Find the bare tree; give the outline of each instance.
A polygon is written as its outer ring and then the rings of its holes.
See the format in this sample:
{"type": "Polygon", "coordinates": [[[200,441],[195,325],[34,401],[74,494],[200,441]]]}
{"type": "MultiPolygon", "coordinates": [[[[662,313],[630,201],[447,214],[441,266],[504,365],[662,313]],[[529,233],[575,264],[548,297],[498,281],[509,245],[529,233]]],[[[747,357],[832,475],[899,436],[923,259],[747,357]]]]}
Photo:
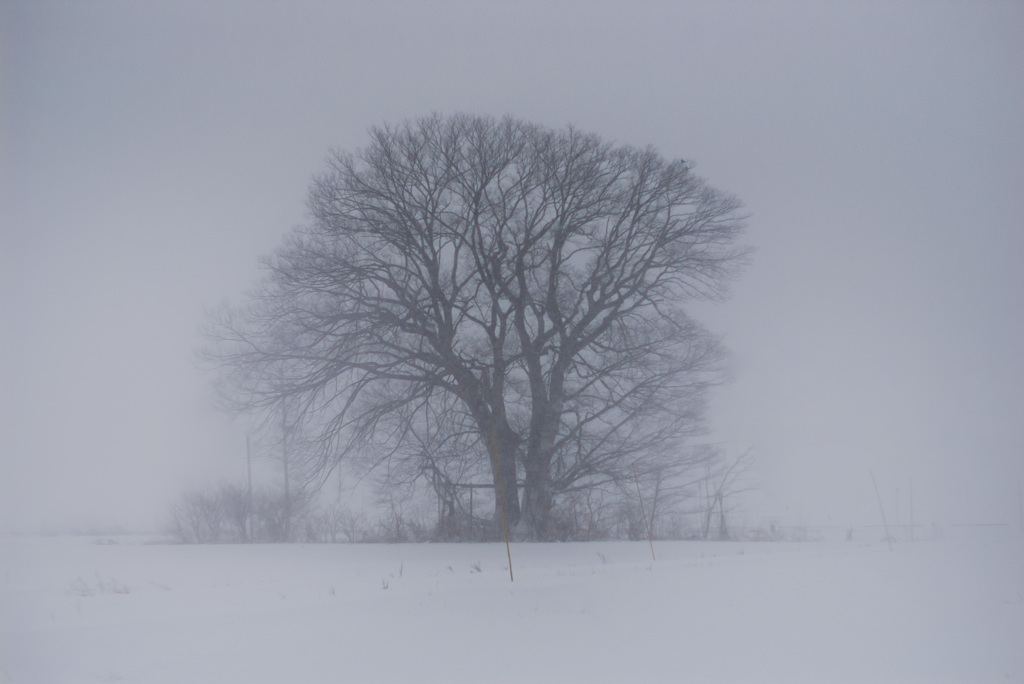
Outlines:
{"type": "Polygon", "coordinates": [[[727,512],[733,509],[726,502],[745,492],[752,490],[754,486],[747,477],[753,464],[752,449],[748,450],[730,460],[722,458],[715,453],[716,458],[710,459],[705,463],[705,477],[703,482],[704,506],[704,515],[702,536],[705,540],[709,537],[712,519],[717,508],[719,517],[719,527],[717,535],[719,539],[727,539],[729,535],[727,523],[727,512]]]}
{"type": "Polygon", "coordinates": [[[413,436],[431,432],[430,407],[444,401],[458,407],[459,424],[450,428],[472,460],[487,467],[509,519],[533,536],[544,538],[556,494],[621,479],[641,460],[669,453],[698,427],[705,390],[715,379],[721,356],[719,342],[683,313],[687,301],[720,297],[745,256],[733,243],[742,228],[737,199],[710,188],[685,162],[666,160],[652,150],[617,146],[571,128],[552,130],[509,118],[435,116],[371,130],[371,145],[355,154],[334,151],[309,192],[310,224],[291,233],[277,253],[263,261],[267,276],[246,306],[223,309],[213,317],[207,359],[224,370],[225,391],[237,411],[273,412],[285,401],[300,421],[317,424],[318,449],[309,471],[324,475],[347,455],[372,453],[377,466],[409,455],[413,436]]]}
{"type": "Polygon", "coordinates": [[[252,422],[247,440],[247,449],[250,461],[253,456],[272,462],[280,478],[272,491],[260,491],[257,502],[247,491],[248,505],[246,509],[250,516],[270,516],[260,523],[263,534],[273,540],[284,541],[300,536],[300,530],[292,528],[298,519],[309,512],[306,507],[315,488],[309,481],[318,477],[317,472],[310,473],[310,461],[315,461],[319,443],[318,437],[309,435],[311,429],[307,424],[310,417],[292,409],[292,402],[281,401],[274,410],[260,415],[252,422]]]}
{"type": "MultiPolygon", "coordinates": [[[[653,458],[642,460],[638,468],[637,487],[642,490],[644,499],[649,504],[649,524],[655,536],[673,536],[660,530],[664,522],[671,524],[675,519],[693,512],[693,501],[700,499],[700,494],[712,473],[718,474],[723,467],[720,450],[702,443],[681,448],[670,458],[665,458],[663,454],[655,453],[653,458]]],[[[626,500],[636,499],[635,491],[625,482],[623,488],[626,500]]],[[[636,512],[630,510],[630,536],[634,538],[636,512]]],[[[634,505],[640,502],[632,501],[634,505]]]]}

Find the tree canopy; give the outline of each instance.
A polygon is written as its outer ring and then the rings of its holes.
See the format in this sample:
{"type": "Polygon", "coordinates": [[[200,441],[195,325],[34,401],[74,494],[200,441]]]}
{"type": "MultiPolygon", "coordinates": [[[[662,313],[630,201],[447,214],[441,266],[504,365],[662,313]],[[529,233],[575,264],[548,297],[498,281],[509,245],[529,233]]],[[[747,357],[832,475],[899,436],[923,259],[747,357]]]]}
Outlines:
{"type": "Polygon", "coordinates": [[[408,479],[424,475],[452,479],[454,470],[489,474],[512,525],[543,539],[557,494],[609,482],[679,459],[681,441],[699,429],[707,389],[719,376],[723,350],[718,340],[685,314],[688,302],[722,296],[746,255],[735,243],[742,229],[739,200],[712,188],[683,161],[665,159],[653,150],[618,146],[572,128],[554,130],[511,118],[436,115],[372,129],[370,145],[354,153],[332,151],[309,192],[310,222],[290,233],[276,253],[262,261],[266,276],[242,306],[221,308],[211,319],[206,358],[220,368],[223,391],[237,411],[269,413],[287,405],[292,420],[304,422],[312,436],[308,472],[321,478],[349,455],[408,479]]]}

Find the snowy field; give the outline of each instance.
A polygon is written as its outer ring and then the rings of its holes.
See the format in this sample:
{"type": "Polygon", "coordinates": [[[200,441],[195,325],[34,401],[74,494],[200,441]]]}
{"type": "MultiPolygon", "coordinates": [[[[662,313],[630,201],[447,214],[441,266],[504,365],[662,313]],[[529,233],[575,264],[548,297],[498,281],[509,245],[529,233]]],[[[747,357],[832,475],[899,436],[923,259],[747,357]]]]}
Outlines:
{"type": "Polygon", "coordinates": [[[0,681],[7,683],[146,682],[451,682],[1024,682],[1024,538],[949,540],[898,545],[891,553],[883,543],[656,543],[653,563],[647,543],[513,544],[514,583],[510,583],[503,544],[173,546],[149,544],[140,538],[0,537],[0,681]]]}

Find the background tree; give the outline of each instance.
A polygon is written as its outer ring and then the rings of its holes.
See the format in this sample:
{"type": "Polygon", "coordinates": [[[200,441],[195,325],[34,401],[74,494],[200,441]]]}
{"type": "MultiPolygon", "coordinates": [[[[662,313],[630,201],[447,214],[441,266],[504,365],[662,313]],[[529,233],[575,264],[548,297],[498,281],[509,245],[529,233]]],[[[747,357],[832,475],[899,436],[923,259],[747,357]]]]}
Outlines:
{"type": "Polygon", "coordinates": [[[213,319],[208,357],[225,371],[225,387],[235,410],[273,413],[285,401],[295,419],[317,425],[318,454],[306,466],[321,477],[346,456],[371,454],[373,464],[430,458],[434,452],[410,445],[452,438],[473,461],[488,468],[509,519],[529,534],[544,538],[556,494],[629,477],[635,468],[670,456],[698,428],[706,388],[715,380],[721,358],[720,343],[684,313],[687,301],[720,297],[745,254],[733,244],[741,229],[738,200],[711,188],[684,162],[665,160],[653,150],[616,146],[572,128],[553,130],[509,118],[435,116],[371,130],[371,145],[355,154],[331,152],[326,171],[314,179],[309,198],[311,223],[290,233],[277,253],[263,262],[267,276],[244,308],[223,308],[213,319]],[[431,423],[431,406],[457,406],[454,422],[431,423]]]}
{"type": "Polygon", "coordinates": [[[747,450],[731,459],[724,459],[718,451],[713,452],[716,458],[708,459],[705,464],[705,476],[702,483],[703,511],[702,538],[707,540],[710,534],[713,515],[717,512],[719,525],[717,534],[719,539],[729,539],[727,515],[735,506],[735,500],[740,494],[753,490],[755,486],[748,476],[753,464],[752,448],[747,450]]]}
{"type": "Polygon", "coordinates": [[[637,489],[641,491],[646,509],[646,522],[636,495],[629,482],[622,483],[622,488],[627,496],[622,497],[629,507],[627,514],[629,519],[628,536],[632,539],[641,539],[648,533],[642,525],[649,525],[655,537],[681,537],[684,533],[678,527],[681,518],[686,516],[695,500],[700,500],[711,473],[718,473],[720,468],[721,451],[708,445],[690,445],[678,452],[674,458],[655,458],[644,463],[635,476],[637,489]]]}

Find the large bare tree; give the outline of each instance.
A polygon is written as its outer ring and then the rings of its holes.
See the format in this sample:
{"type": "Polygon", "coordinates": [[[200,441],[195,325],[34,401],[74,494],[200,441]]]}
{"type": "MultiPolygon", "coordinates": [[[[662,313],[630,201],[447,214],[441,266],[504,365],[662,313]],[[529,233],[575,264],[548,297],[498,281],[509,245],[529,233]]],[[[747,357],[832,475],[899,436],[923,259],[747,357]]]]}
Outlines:
{"type": "Polygon", "coordinates": [[[267,275],[245,306],[219,310],[211,324],[207,357],[223,370],[224,385],[237,410],[270,412],[284,402],[316,428],[320,447],[311,471],[322,476],[349,454],[373,454],[378,465],[399,457],[437,466],[425,444],[442,444],[488,468],[511,524],[542,539],[557,493],[622,478],[652,459],[665,457],[698,426],[706,387],[715,379],[721,359],[720,343],[683,312],[688,301],[720,297],[745,256],[735,241],[742,227],[737,199],[710,188],[684,161],[666,160],[652,150],[618,146],[572,128],[553,130],[510,118],[438,115],[372,130],[370,146],[355,153],[331,152],[325,171],[313,180],[309,197],[310,223],[290,233],[276,253],[262,262],[267,275]]]}

